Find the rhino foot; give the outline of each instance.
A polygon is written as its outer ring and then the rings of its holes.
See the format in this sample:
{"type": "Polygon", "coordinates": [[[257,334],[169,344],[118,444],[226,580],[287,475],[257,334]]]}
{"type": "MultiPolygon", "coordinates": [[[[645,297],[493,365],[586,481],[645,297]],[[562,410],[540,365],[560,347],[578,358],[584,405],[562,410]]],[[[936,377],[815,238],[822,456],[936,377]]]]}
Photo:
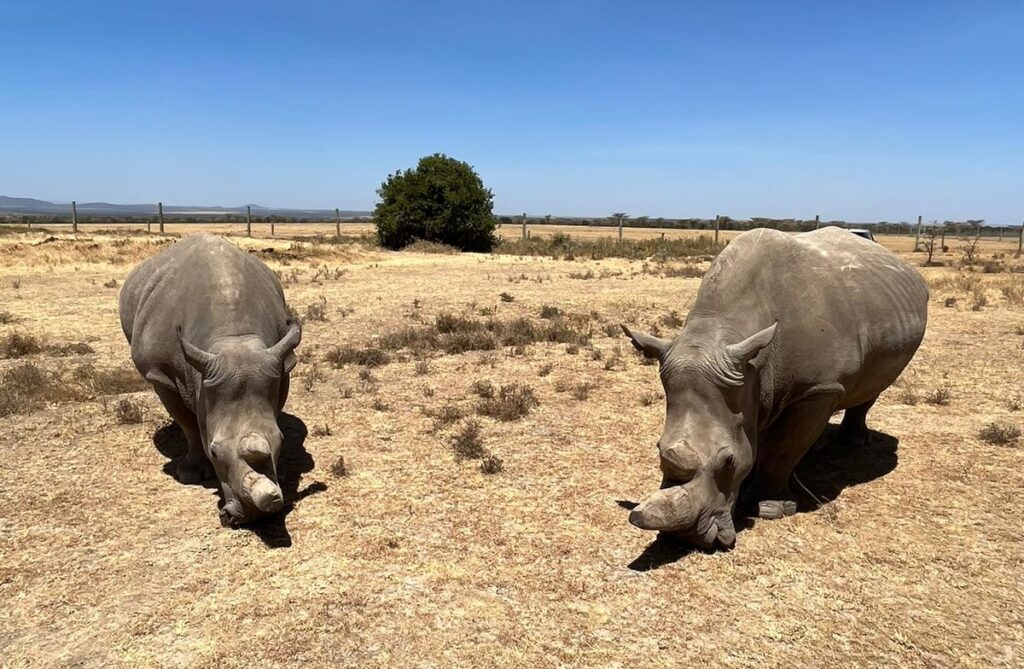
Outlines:
{"type": "Polygon", "coordinates": [[[765,500],[758,503],[758,515],[761,519],[772,520],[778,519],[795,514],[797,507],[796,502],[791,500],[765,500]]]}
{"type": "Polygon", "coordinates": [[[209,463],[205,459],[197,461],[192,460],[186,456],[179,460],[176,467],[176,477],[178,481],[184,484],[197,484],[213,478],[214,473],[209,463]]]}

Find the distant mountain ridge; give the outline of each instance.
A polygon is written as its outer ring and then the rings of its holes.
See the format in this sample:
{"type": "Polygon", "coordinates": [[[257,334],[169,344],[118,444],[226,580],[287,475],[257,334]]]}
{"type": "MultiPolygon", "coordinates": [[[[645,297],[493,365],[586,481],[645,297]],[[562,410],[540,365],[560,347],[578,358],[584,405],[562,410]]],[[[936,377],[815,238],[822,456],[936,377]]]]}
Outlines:
{"type": "MultiPolygon", "coordinates": [[[[50,202],[33,198],[13,197],[0,195],[0,214],[65,216],[70,214],[71,204],[50,202]]],[[[120,204],[102,202],[75,202],[78,214],[84,216],[156,216],[158,203],[120,204]]],[[[212,217],[228,215],[245,215],[246,205],[234,207],[215,206],[186,206],[165,204],[163,208],[165,216],[179,217],[184,216],[212,217]]],[[[336,215],[334,209],[297,209],[266,207],[258,205],[250,205],[253,214],[260,216],[280,216],[294,218],[321,219],[333,219],[336,215]]],[[[369,216],[371,211],[349,210],[341,209],[340,213],[342,217],[348,218],[369,216]]]]}

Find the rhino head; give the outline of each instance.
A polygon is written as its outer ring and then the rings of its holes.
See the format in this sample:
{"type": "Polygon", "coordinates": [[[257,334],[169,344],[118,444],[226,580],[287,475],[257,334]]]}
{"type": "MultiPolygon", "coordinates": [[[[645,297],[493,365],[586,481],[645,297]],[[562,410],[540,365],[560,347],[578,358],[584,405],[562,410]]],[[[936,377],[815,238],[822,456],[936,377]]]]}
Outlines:
{"type": "Polygon", "coordinates": [[[630,512],[629,522],[642,529],[661,531],[678,536],[705,549],[732,547],[737,539],[733,517],[740,487],[753,467],[756,447],[758,378],[752,362],[773,339],[777,323],[736,343],[727,345],[719,335],[682,335],[673,342],[622,328],[635,347],[647,357],[660,360],[660,374],[666,397],[666,419],[658,447],[663,478],[660,488],[630,512]]]}
{"type": "Polygon", "coordinates": [[[214,343],[209,351],[201,350],[179,334],[179,341],[186,360],[202,377],[196,407],[204,448],[223,490],[224,505],[220,513],[222,525],[239,525],[279,511],[283,505],[283,496],[278,480],[277,465],[283,437],[276,421],[288,375],[297,363],[293,351],[302,338],[298,323],[293,323],[280,341],[268,348],[255,336],[214,343]]]}

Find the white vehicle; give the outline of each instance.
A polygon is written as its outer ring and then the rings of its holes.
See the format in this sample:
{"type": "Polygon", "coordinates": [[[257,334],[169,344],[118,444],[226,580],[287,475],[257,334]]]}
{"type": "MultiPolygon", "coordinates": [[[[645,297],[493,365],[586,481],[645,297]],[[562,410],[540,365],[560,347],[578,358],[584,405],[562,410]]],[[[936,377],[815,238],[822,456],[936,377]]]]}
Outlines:
{"type": "Polygon", "coordinates": [[[875,240],[873,234],[870,230],[864,229],[849,229],[848,232],[855,235],[859,236],[874,242],[875,240]]]}

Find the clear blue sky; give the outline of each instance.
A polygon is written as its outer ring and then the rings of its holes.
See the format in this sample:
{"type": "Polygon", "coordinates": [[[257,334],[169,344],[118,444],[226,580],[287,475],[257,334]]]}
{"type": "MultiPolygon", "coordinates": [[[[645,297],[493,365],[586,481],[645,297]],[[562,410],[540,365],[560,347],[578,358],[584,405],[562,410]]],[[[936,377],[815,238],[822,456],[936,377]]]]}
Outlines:
{"type": "Polygon", "coordinates": [[[445,152],[473,165],[495,193],[496,212],[603,216],[615,211],[654,216],[814,216],[862,221],[983,218],[994,224],[1020,223],[1024,215],[1024,3],[1020,2],[519,2],[68,2],[5,0],[0,6],[0,194],[63,200],[235,205],[250,202],[275,206],[371,209],[383,177],[431,152],[445,152]]]}

